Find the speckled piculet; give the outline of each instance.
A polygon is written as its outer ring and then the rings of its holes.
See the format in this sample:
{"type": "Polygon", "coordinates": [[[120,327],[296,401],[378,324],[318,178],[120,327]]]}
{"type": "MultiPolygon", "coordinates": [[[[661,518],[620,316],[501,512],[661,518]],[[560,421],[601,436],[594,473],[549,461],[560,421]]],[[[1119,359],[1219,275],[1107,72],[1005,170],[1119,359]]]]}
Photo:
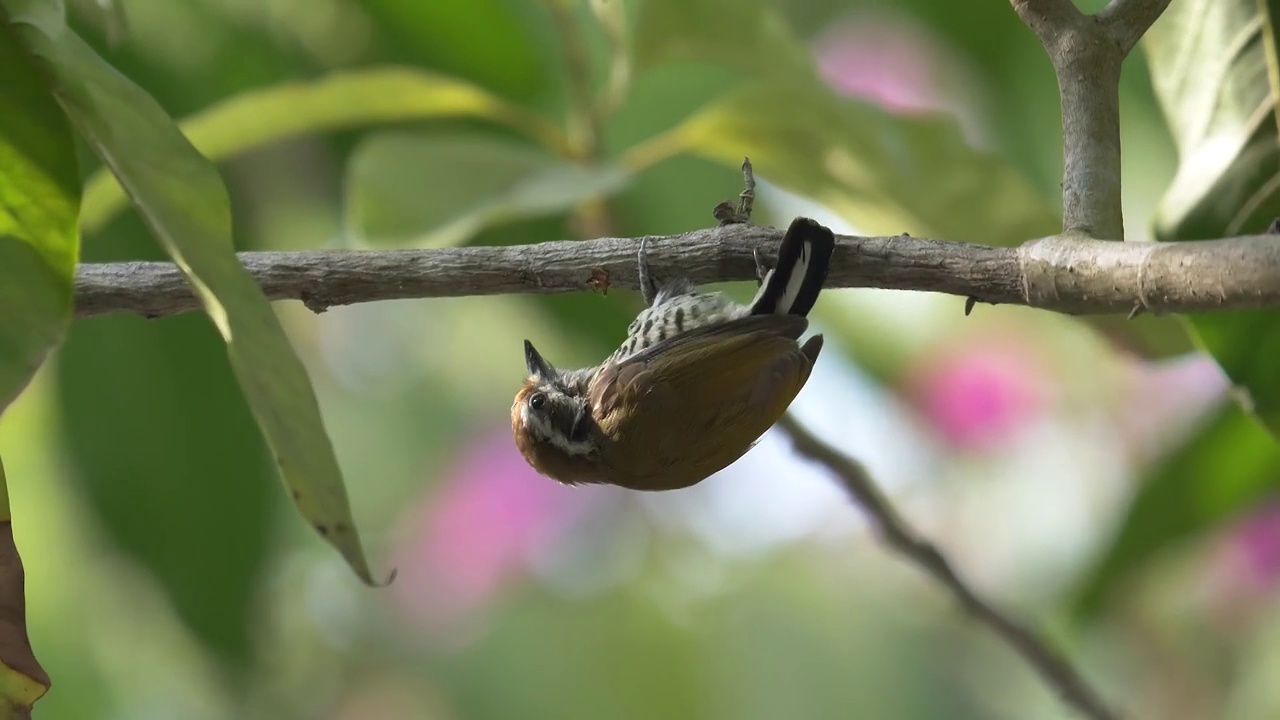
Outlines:
{"type": "Polygon", "coordinates": [[[648,306],[634,321],[623,344],[598,367],[561,371],[545,361],[528,340],[524,346],[528,377],[514,399],[511,416],[514,439],[524,458],[540,473],[567,484],[599,483],[652,491],[683,488],[697,483],[740,458],[781,416],[805,384],[822,346],[821,334],[798,343],[824,283],[835,244],[832,231],[809,218],[796,218],[785,233],[774,268],[761,274],[761,286],[753,302],[743,305],[715,293],[698,293],[688,280],[680,279],[657,285],[651,278],[642,243],[639,260],[640,283],[648,306]]]}

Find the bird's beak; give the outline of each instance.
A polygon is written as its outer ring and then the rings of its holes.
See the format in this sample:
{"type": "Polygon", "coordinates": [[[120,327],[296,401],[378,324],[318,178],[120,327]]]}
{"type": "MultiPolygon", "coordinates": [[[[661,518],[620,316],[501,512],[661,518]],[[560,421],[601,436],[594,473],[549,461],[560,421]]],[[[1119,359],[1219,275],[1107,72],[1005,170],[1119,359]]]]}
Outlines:
{"type": "Polygon", "coordinates": [[[524,347],[527,369],[529,374],[540,377],[547,380],[552,380],[556,378],[557,374],[553,366],[546,362],[534,347],[530,341],[526,339],[524,342],[524,347]]]}

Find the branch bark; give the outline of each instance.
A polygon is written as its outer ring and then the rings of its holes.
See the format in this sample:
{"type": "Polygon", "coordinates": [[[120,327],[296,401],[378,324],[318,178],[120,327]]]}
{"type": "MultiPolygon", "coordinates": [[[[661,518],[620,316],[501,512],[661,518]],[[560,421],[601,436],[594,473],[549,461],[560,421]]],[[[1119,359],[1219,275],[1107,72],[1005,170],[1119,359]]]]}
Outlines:
{"type": "MultiPolygon", "coordinates": [[[[828,280],[828,287],[871,287],[947,293],[995,304],[1017,304],[1071,314],[1203,312],[1280,306],[1280,235],[1263,235],[1183,243],[1117,243],[1064,235],[1035,240],[1015,249],[909,237],[840,237],[828,280]]],[[[317,313],[333,306],[390,299],[599,290],[603,276],[611,288],[638,289],[636,259],[640,239],[606,238],[587,241],[561,241],[522,246],[378,251],[330,250],[294,252],[245,252],[238,256],[271,300],[299,299],[317,313]]],[[[671,236],[648,238],[648,256],[657,277],[682,275],[697,283],[755,280],[754,249],[766,258],[774,256],[782,230],[737,224],[671,236]]],[[[200,309],[175,264],[161,262],[82,264],[78,269],[75,292],[77,317],[121,311],[156,317],[200,309]]]]}
{"type": "Polygon", "coordinates": [[[1098,18],[1083,16],[1070,0],[1011,0],[1014,9],[1040,40],[1053,65],[1059,88],[1063,126],[1064,161],[1063,188],[1063,231],[1092,237],[1119,240],[1124,238],[1121,199],[1119,108],[1119,79],[1124,53],[1098,18]]]}
{"type": "Polygon", "coordinates": [[[1121,49],[1122,54],[1127,55],[1150,27],[1168,7],[1170,0],[1111,0],[1107,6],[1097,14],[1097,18],[1107,29],[1111,36],[1121,49]]]}
{"type": "Polygon", "coordinates": [[[945,556],[931,543],[923,539],[903,519],[860,464],[820,440],[801,425],[788,412],[777,424],[789,435],[798,453],[824,466],[837,477],[850,495],[872,518],[886,544],[926,572],[947,589],[969,615],[989,628],[1016,651],[1065,701],[1086,716],[1095,720],[1113,720],[1117,717],[1068,660],[1033,630],[982,599],[954,569],[945,556]]]}

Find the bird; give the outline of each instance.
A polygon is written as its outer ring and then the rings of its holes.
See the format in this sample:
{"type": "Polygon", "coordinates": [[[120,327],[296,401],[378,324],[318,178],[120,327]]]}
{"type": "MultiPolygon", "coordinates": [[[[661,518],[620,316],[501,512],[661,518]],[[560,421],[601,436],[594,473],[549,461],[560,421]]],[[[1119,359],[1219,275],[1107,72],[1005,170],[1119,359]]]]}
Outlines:
{"type": "Polygon", "coordinates": [[[527,463],[541,474],[566,485],[604,484],[642,491],[673,490],[693,486],[742,457],[779,418],[806,384],[824,342],[820,334],[798,342],[808,327],[808,317],[825,283],[835,245],[833,231],[807,217],[796,217],[783,236],[773,268],[764,272],[757,256],[758,292],[750,303],[740,304],[718,293],[699,292],[687,278],[655,283],[647,264],[645,242],[641,243],[638,262],[640,285],[647,307],[637,315],[621,345],[598,366],[564,371],[547,362],[527,338],[524,342],[527,377],[512,402],[511,417],[514,442],[527,463]]]}

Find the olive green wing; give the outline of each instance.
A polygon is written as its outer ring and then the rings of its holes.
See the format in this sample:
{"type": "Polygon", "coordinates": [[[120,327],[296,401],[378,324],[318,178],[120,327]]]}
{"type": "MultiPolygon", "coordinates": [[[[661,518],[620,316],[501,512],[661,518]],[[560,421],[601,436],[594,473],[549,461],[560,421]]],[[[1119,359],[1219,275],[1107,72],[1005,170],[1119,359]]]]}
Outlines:
{"type": "Polygon", "coordinates": [[[821,337],[814,337],[802,347],[795,341],[807,327],[807,320],[800,316],[769,315],[748,317],[679,335],[600,373],[590,392],[598,425],[613,446],[609,455],[615,474],[642,489],[667,489],[694,484],[738,459],[779,418],[806,383],[821,346],[821,337]]]}

